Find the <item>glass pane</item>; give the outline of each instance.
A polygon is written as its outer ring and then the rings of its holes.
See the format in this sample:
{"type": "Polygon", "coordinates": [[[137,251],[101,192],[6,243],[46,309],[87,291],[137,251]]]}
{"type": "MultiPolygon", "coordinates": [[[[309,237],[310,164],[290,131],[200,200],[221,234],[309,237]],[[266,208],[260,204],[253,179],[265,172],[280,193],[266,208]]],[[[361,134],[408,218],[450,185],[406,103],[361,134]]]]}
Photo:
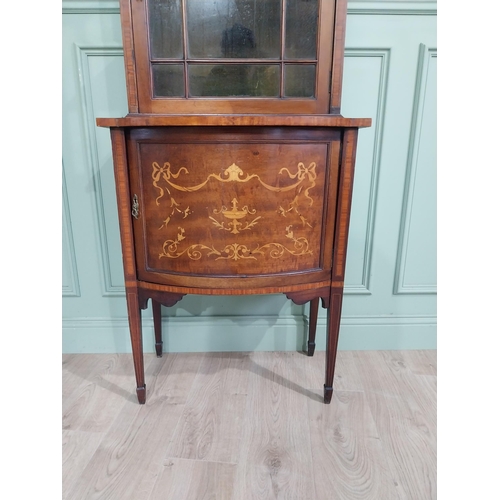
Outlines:
{"type": "Polygon", "coordinates": [[[316,65],[307,64],[305,65],[290,65],[285,65],[285,97],[315,97],[316,65]]]}
{"type": "Polygon", "coordinates": [[[268,0],[264,1],[250,0],[186,0],[187,8],[188,43],[189,58],[280,58],[280,34],[281,0],[268,0]]]}
{"type": "Polygon", "coordinates": [[[183,53],[182,20],[180,0],[148,0],[149,18],[150,42],[151,58],[183,58],[183,53]]]}
{"type": "Polygon", "coordinates": [[[318,0],[287,0],[286,5],[285,55],[285,58],[290,59],[294,58],[299,59],[316,59],[316,55],[318,20],[318,0]]]}
{"type": "Polygon", "coordinates": [[[185,97],[184,82],[184,64],[157,64],[152,66],[153,74],[153,95],[156,97],[185,97]]]}
{"type": "Polygon", "coordinates": [[[189,65],[189,82],[190,96],[230,96],[253,97],[257,96],[264,97],[278,97],[280,85],[280,68],[278,64],[272,65],[228,64],[217,65],[199,64],[189,65]]]}

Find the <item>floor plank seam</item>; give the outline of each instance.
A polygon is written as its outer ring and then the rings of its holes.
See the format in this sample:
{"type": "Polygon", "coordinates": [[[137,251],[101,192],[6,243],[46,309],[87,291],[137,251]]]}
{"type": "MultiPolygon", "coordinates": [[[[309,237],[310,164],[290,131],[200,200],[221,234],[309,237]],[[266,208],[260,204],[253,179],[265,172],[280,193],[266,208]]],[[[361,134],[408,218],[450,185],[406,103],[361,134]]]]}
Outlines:
{"type": "Polygon", "coordinates": [[[174,460],[178,461],[197,462],[205,464],[216,464],[233,465],[237,466],[240,464],[237,462],[233,462],[217,460],[206,460],[195,458],[189,458],[170,456],[168,456],[163,459],[163,466],[168,466],[173,464],[167,464],[166,462],[174,460]]]}

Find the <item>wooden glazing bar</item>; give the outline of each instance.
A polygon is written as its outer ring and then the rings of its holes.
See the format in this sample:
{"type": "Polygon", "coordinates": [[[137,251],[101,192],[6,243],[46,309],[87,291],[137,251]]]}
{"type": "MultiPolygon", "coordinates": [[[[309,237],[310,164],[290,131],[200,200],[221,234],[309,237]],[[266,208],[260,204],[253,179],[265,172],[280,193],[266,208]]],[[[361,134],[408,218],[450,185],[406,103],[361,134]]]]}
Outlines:
{"type": "Polygon", "coordinates": [[[343,76],[343,64],[345,48],[345,28],[347,12],[347,0],[336,0],[335,21],[333,57],[331,80],[331,92],[330,113],[335,114],[340,114],[343,76]]]}

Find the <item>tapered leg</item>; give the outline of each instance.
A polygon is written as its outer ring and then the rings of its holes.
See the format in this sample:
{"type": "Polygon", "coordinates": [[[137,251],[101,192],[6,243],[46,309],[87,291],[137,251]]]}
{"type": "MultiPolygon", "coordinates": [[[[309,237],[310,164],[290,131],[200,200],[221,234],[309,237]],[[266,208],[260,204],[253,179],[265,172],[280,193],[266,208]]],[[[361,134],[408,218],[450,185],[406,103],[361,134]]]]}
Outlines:
{"type": "Polygon", "coordinates": [[[163,347],[162,336],[161,313],[161,304],[158,302],[152,299],[153,315],[154,328],[155,336],[155,345],[156,353],[157,357],[162,357],[163,347]]]}
{"type": "Polygon", "coordinates": [[[342,302],[342,290],[332,289],[327,314],[327,335],[326,358],[326,369],[324,391],[324,403],[330,404],[333,392],[333,383],[335,366],[339,334],[342,302]]]}
{"type": "Polygon", "coordinates": [[[146,389],[144,371],[143,349],[142,336],[142,326],[141,311],[138,298],[138,293],[136,288],[127,288],[127,302],[131,340],[135,373],[136,377],[137,388],[136,390],[139,403],[144,404],[146,400],[146,389]]]}
{"type": "Polygon", "coordinates": [[[308,348],[308,356],[313,356],[315,349],[315,341],[317,324],[317,320],[319,304],[319,297],[318,297],[310,301],[309,329],[308,348]]]}

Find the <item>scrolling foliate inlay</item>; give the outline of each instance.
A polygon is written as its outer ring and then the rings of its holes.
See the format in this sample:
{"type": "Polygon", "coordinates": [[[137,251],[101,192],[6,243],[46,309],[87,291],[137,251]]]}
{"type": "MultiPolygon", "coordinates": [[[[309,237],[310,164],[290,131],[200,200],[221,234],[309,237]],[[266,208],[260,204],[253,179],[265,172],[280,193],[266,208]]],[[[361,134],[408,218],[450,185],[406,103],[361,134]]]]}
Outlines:
{"type": "Polygon", "coordinates": [[[200,260],[205,250],[207,256],[216,256],[214,260],[229,260],[250,259],[257,260],[256,255],[264,255],[269,252],[270,257],[276,259],[280,258],[286,253],[297,256],[311,254],[313,253],[309,248],[309,244],[307,239],[303,237],[295,237],[292,230],[292,225],[285,228],[285,236],[293,241],[293,245],[289,248],[279,243],[270,243],[263,245],[259,245],[251,251],[246,245],[235,243],[227,245],[221,250],[217,250],[214,246],[210,247],[203,244],[194,244],[179,252],[179,245],[185,238],[185,230],[180,227],[176,240],[168,240],[164,242],[162,252],[158,257],[178,258],[185,254],[192,260],[200,260]]]}
{"type": "MultiPolygon", "coordinates": [[[[203,182],[195,185],[184,185],[178,180],[181,174],[190,175],[187,167],[180,167],[174,174],[170,162],[165,162],[162,167],[156,162],[152,162],[153,187],[160,192],[155,201],[158,207],[166,192],[169,197],[167,217],[159,229],[166,228],[174,216],[180,215],[183,220],[193,213],[190,207],[183,208],[173,197],[172,191],[188,193],[199,191],[212,180],[224,183],[245,183],[254,180],[267,190],[276,193],[284,193],[295,190],[295,196],[284,208],[281,204],[275,213],[284,217],[291,215],[298,217],[302,226],[313,228],[301,212],[301,206],[313,206],[313,199],[309,193],[316,184],[316,162],[311,162],[307,168],[303,162],[297,163],[297,171],[293,173],[286,167],[279,169],[279,175],[285,175],[295,183],[283,186],[274,186],[267,183],[257,174],[246,174],[235,162],[220,174],[210,173],[203,182]]],[[[237,260],[242,259],[258,259],[255,256],[268,254],[272,258],[280,258],[286,253],[297,256],[311,254],[307,237],[295,237],[290,223],[285,229],[285,237],[291,242],[288,246],[275,242],[258,245],[252,249],[243,244],[231,243],[220,249],[197,242],[181,250],[181,242],[186,239],[184,228],[179,227],[176,239],[165,240],[159,257],[176,258],[185,255],[192,260],[199,260],[203,255],[215,257],[216,260],[225,259],[237,260]]],[[[253,229],[263,218],[259,215],[246,221],[241,221],[246,217],[256,215],[257,211],[246,204],[240,209],[238,199],[233,197],[231,210],[223,205],[219,208],[214,208],[209,218],[214,226],[221,230],[237,235],[244,231],[253,229]],[[220,216],[218,220],[213,216],[220,216]]]]}

